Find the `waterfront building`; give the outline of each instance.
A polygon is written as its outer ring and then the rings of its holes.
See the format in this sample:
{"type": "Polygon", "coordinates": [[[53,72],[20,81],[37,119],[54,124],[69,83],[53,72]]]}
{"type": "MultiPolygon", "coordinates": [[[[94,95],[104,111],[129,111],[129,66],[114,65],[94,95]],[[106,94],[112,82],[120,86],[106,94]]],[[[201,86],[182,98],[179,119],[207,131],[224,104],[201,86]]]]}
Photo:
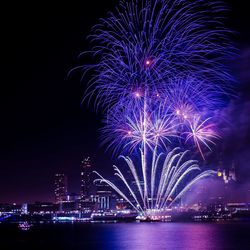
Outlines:
{"type": "Polygon", "coordinates": [[[56,203],[60,203],[64,201],[66,201],[67,197],[67,176],[63,173],[59,173],[55,174],[55,199],[56,203]]]}
{"type": "Polygon", "coordinates": [[[81,197],[83,199],[90,196],[92,185],[93,180],[92,177],[92,171],[93,171],[91,163],[90,157],[87,157],[81,161],[81,197]]]}
{"type": "Polygon", "coordinates": [[[41,214],[39,215],[46,214],[51,214],[56,212],[60,210],[59,209],[60,204],[56,204],[49,202],[36,202],[32,204],[28,204],[28,212],[31,214],[41,214]]]}
{"type": "Polygon", "coordinates": [[[92,201],[96,204],[95,207],[96,210],[108,210],[114,208],[115,208],[115,206],[116,198],[111,189],[110,186],[105,183],[96,182],[95,184],[96,188],[96,194],[91,196],[92,201]]]}

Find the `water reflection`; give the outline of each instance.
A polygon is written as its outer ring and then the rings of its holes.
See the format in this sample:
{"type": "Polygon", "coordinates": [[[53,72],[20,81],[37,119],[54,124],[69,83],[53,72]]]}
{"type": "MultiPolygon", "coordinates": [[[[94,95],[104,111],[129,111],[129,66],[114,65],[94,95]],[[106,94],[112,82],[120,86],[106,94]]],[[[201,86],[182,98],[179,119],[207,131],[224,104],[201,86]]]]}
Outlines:
{"type": "Polygon", "coordinates": [[[250,222],[228,223],[164,223],[156,222],[154,223],[114,223],[110,224],[102,223],[66,223],[34,224],[29,231],[23,232],[18,229],[16,224],[0,224],[0,249],[18,249],[35,250],[54,249],[67,250],[71,249],[78,250],[91,250],[93,249],[104,250],[173,250],[177,249],[186,250],[220,250],[235,249],[239,250],[250,249],[250,222]]]}
{"type": "MultiPolygon", "coordinates": [[[[239,232],[237,229],[237,224],[228,225],[226,224],[220,224],[176,223],[137,223],[139,224],[129,226],[128,224],[119,225],[119,230],[115,230],[115,234],[111,236],[116,238],[110,239],[109,249],[139,250],[154,250],[167,249],[171,250],[180,249],[208,250],[215,249],[249,249],[244,247],[250,246],[246,236],[240,243],[238,240],[239,232]],[[241,243],[243,247],[240,247],[241,243]]],[[[248,234],[250,227],[249,223],[244,232],[248,234]]]]}

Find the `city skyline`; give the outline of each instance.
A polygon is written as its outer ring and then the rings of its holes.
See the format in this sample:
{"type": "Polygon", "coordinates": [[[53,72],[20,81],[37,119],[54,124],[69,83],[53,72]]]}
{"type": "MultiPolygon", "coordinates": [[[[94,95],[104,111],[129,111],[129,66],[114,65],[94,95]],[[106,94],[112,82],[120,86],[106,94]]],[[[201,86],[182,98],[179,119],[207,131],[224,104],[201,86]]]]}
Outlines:
{"type": "MultiPolygon", "coordinates": [[[[96,21],[96,17],[104,16],[108,9],[113,6],[116,1],[108,1],[95,9],[93,5],[88,8],[82,4],[85,13],[75,12],[78,7],[74,7],[72,12],[65,17],[59,13],[55,16],[47,11],[47,21],[41,16],[34,17],[26,11],[27,17],[16,27],[16,31],[20,30],[22,36],[12,51],[14,57],[10,61],[10,66],[16,68],[16,75],[13,80],[16,88],[15,102],[8,105],[10,112],[14,111],[16,116],[14,118],[8,113],[7,117],[10,124],[4,137],[1,165],[5,169],[1,175],[0,202],[24,200],[51,200],[52,196],[48,196],[48,191],[53,189],[53,172],[67,172],[71,181],[70,188],[73,192],[77,191],[79,180],[79,163],[83,155],[89,155],[94,159],[96,168],[108,173],[115,160],[105,153],[105,149],[99,147],[99,135],[100,119],[96,117],[94,110],[85,108],[85,103],[80,110],[79,105],[81,97],[79,95],[80,89],[78,76],[67,77],[68,70],[79,63],[76,59],[78,53],[87,48],[85,36],[96,21]],[[37,29],[33,29],[29,24],[30,17],[35,20],[37,29]],[[22,58],[26,58],[23,65],[19,65],[22,58]],[[44,39],[45,35],[52,39],[44,39]],[[36,178],[37,174],[43,178],[36,178]],[[14,150],[14,159],[11,154],[14,150]],[[91,12],[91,17],[86,13],[91,12]],[[10,132],[15,130],[14,135],[10,132]],[[25,33],[21,32],[22,27],[25,33]]],[[[249,54],[245,53],[245,60],[241,59],[240,66],[235,67],[238,75],[242,73],[241,93],[244,93],[243,100],[229,110],[238,118],[232,129],[237,130],[237,125],[241,125],[244,130],[234,134],[233,138],[237,143],[235,152],[244,154],[239,158],[246,157],[248,146],[247,141],[249,137],[248,126],[247,110],[249,106],[249,87],[246,87],[247,81],[243,74],[247,74],[247,68],[244,72],[244,61],[249,60],[249,54]],[[241,109],[246,109],[241,115],[237,114],[241,109]],[[242,131],[245,135],[240,135],[242,131]]],[[[246,30],[240,34],[242,54],[246,51],[249,40],[249,34],[246,30]]],[[[232,12],[234,16],[232,20],[239,17],[239,11],[243,6],[235,4],[232,12]]],[[[239,32],[245,28],[243,16],[241,21],[237,24],[233,24],[239,32]]],[[[226,138],[227,155],[232,152],[231,139],[226,138]]],[[[247,167],[244,161],[236,160],[241,169],[247,167]]]]}

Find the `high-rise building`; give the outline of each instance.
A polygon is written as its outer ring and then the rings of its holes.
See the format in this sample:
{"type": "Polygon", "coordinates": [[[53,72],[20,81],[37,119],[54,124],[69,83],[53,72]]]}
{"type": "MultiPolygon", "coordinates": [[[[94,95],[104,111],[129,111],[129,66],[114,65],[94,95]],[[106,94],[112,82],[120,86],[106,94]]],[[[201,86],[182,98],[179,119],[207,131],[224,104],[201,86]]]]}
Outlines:
{"type": "Polygon", "coordinates": [[[92,167],[90,159],[90,157],[86,157],[88,158],[83,159],[83,161],[81,161],[81,198],[86,198],[90,196],[91,189],[92,183],[92,167]]]}
{"type": "Polygon", "coordinates": [[[56,174],[55,175],[55,197],[56,203],[59,203],[66,200],[67,196],[67,176],[63,173],[58,173],[56,174]]]}

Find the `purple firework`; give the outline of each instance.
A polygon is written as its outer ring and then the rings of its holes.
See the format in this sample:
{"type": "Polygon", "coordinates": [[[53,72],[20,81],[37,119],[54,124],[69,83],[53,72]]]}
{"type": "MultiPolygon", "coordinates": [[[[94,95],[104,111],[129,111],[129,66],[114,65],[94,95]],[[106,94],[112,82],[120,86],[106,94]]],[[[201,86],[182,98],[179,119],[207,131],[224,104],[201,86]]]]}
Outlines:
{"type": "Polygon", "coordinates": [[[195,116],[190,120],[188,121],[189,125],[189,131],[183,133],[186,134],[186,142],[187,142],[192,139],[195,145],[198,149],[203,159],[205,160],[204,154],[202,148],[204,146],[207,148],[211,151],[212,151],[210,145],[215,145],[214,139],[215,140],[221,138],[215,128],[215,124],[214,124],[208,121],[212,119],[210,117],[204,120],[202,120],[200,116],[195,116]]]}
{"type": "Polygon", "coordinates": [[[167,102],[155,101],[152,103],[148,102],[146,107],[142,109],[139,104],[129,111],[119,110],[109,115],[108,120],[103,121],[105,124],[102,130],[103,143],[108,144],[108,148],[112,149],[114,153],[127,149],[130,152],[137,148],[141,148],[143,143],[153,151],[156,145],[157,146],[165,148],[170,145],[172,140],[180,137],[178,131],[180,124],[177,117],[175,116],[167,102]]]}
{"type": "Polygon", "coordinates": [[[234,50],[230,40],[230,31],[223,26],[223,15],[226,9],[220,1],[196,0],[121,0],[117,9],[93,28],[94,34],[90,36],[93,46],[92,50],[83,54],[88,53],[94,57],[96,63],[78,67],[83,70],[83,78],[90,79],[84,98],[88,100],[94,99],[96,108],[102,108],[105,115],[103,133],[103,142],[109,145],[113,152],[138,149],[140,153],[141,164],[136,168],[132,160],[128,157],[124,157],[133,176],[140,195],[136,194],[119,168],[115,167],[116,174],[124,184],[128,192],[128,196],[113,183],[99,175],[99,181],[109,185],[126,200],[136,210],[147,216],[156,210],[161,211],[169,206],[177,200],[199,179],[214,174],[214,171],[206,171],[195,177],[190,175],[200,170],[197,164],[191,160],[182,162],[186,152],[176,154],[178,147],[168,153],[161,168],[159,162],[162,153],[158,154],[158,149],[163,146],[169,149],[169,145],[177,138],[178,144],[182,141],[193,141],[204,160],[203,147],[211,150],[211,146],[219,137],[213,124],[209,123],[211,114],[220,106],[231,87],[234,80],[226,64],[234,54],[234,50]],[[193,179],[181,190],[182,182],[187,178],[193,179]]]}
{"type": "Polygon", "coordinates": [[[107,18],[101,19],[100,23],[93,28],[93,33],[90,37],[94,48],[88,52],[95,58],[96,64],[81,66],[85,76],[90,72],[90,81],[84,99],[94,98],[96,106],[108,109],[120,104],[130,106],[135,92],[147,92],[148,96],[153,96],[158,93],[169,99],[173,97],[172,91],[181,92],[190,86],[190,79],[200,86],[192,90],[197,97],[194,102],[202,102],[204,98],[208,108],[217,104],[221,97],[231,85],[234,80],[225,64],[232,56],[234,51],[229,39],[230,33],[223,25],[221,16],[226,11],[224,6],[219,0],[214,2],[202,0],[191,1],[187,0],[133,0],[129,1],[121,1],[115,12],[110,14],[107,18]],[[183,84],[177,84],[181,80],[183,84]]]}
{"type": "MultiPolygon", "coordinates": [[[[194,117],[204,117],[204,122],[213,112],[221,107],[232,88],[234,80],[226,64],[235,54],[230,37],[232,32],[223,26],[223,19],[226,9],[222,1],[190,0],[121,0],[116,10],[93,27],[93,32],[90,38],[92,45],[92,50],[82,53],[92,55],[94,63],[78,67],[83,70],[83,79],[89,79],[83,100],[94,100],[96,108],[102,108],[105,114],[103,133],[103,142],[109,145],[108,147],[118,152],[126,148],[131,149],[148,147],[152,149],[159,145],[169,145],[174,138],[182,137],[192,129],[194,117]],[[156,126],[161,127],[161,132],[156,132],[156,126]]],[[[205,158],[195,138],[194,143],[205,158]]]]}

